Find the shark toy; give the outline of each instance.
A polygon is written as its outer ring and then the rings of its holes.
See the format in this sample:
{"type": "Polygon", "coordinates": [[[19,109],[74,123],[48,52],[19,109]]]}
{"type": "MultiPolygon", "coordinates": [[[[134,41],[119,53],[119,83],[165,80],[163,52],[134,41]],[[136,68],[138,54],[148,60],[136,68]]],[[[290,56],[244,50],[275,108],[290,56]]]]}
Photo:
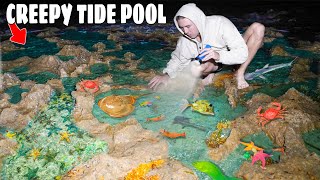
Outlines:
{"type": "Polygon", "coordinates": [[[269,66],[269,64],[266,65],[262,68],[250,73],[246,73],[244,77],[245,77],[246,80],[251,80],[257,77],[259,77],[263,79],[267,79],[262,75],[272,71],[282,68],[291,66],[293,62],[294,62],[296,58],[294,60],[288,63],[279,64],[275,65],[269,66]]]}

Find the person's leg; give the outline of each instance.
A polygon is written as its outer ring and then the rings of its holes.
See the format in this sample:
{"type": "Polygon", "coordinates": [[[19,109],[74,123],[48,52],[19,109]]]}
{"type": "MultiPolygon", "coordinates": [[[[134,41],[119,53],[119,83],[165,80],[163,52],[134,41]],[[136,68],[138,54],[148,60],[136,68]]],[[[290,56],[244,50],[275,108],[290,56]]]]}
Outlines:
{"type": "Polygon", "coordinates": [[[259,48],[262,47],[265,29],[264,25],[255,22],[251,25],[248,28],[245,32],[243,36],[244,39],[248,47],[248,57],[246,61],[242,64],[240,66],[235,73],[236,76],[238,89],[242,89],[248,87],[249,85],[246,81],[244,77],[244,74],[248,66],[254,57],[259,48]]]}
{"type": "Polygon", "coordinates": [[[201,64],[202,72],[202,78],[203,76],[202,83],[203,85],[207,85],[211,84],[214,76],[214,75],[213,71],[214,73],[217,69],[218,71],[219,66],[215,63],[211,62],[207,62],[203,64],[201,64]]]}

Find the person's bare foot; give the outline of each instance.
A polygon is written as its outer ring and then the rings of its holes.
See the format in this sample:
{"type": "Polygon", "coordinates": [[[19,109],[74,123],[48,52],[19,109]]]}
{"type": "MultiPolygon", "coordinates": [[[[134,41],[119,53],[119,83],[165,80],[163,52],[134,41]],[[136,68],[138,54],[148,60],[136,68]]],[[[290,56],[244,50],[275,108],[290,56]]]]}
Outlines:
{"type": "Polygon", "coordinates": [[[237,88],[239,89],[243,89],[249,87],[249,85],[246,81],[244,77],[244,74],[243,74],[236,72],[235,74],[237,82],[237,88]]]}
{"type": "Polygon", "coordinates": [[[202,84],[206,86],[207,85],[211,84],[213,81],[213,79],[215,75],[214,73],[210,73],[208,76],[203,79],[202,80],[202,84]]]}

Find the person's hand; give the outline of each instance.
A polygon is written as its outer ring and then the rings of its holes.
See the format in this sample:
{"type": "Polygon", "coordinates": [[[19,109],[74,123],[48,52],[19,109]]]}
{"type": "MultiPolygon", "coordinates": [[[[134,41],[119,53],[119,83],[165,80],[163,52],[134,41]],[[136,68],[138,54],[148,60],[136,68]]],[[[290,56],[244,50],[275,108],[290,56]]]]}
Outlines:
{"type": "Polygon", "coordinates": [[[160,75],[156,76],[152,79],[151,80],[148,84],[149,88],[154,89],[152,90],[156,90],[157,89],[159,85],[163,84],[166,85],[170,77],[168,77],[170,76],[166,74],[164,75],[160,75]]]}
{"type": "Polygon", "coordinates": [[[214,64],[211,62],[207,62],[203,64],[201,64],[201,74],[205,76],[209,74],[218,69],[218,66],[214,64]]]}
{"type": "Polygon", "coordinates": [[[206,48],[204,49],[200,52],[201,56],[206,56],[201,60],[203,61],[207,61],[211,59],[215,59],[214,60],[221,58],[220,57],[219,53],[218,53],[211,48],[206,48]]]}

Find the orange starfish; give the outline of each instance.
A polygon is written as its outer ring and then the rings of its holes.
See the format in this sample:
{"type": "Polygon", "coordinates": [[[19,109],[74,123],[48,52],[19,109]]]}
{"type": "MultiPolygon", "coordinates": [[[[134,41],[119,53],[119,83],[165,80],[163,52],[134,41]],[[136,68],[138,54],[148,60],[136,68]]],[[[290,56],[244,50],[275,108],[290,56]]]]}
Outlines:
{"type": "Polygon", "coordinates": [[[264,150],[262,148],[255,146],[253,142],[252,141],[249,143],[241,142],[241,141],[239,142],[247,147],[243,150],[247,151],[251,151],[249,150],[254,151],[253,149],[257,150],[255,151],[259,151],[264,150]]]}

